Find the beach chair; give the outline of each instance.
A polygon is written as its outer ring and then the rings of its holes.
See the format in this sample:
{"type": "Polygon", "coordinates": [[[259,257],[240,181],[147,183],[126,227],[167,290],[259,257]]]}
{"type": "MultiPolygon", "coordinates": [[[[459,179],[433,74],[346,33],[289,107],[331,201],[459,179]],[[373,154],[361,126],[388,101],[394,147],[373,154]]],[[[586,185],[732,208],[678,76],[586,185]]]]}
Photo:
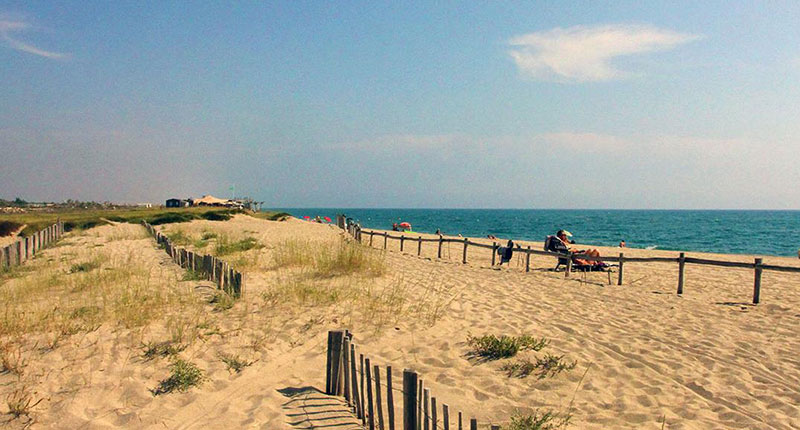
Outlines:
{"type": "MultiPolygon", "coordinates": [[[[544,247],[545,252],[546,251],[564,254],[570,253],[568,247],[559,239],[556,236],[550,235],[545,238],[544,247]]],[[[572,270],[585,272],[592,271],[604,271],[610,266],[606,265],[602,265],[586,264],[579,262],[573,257],[572,266],[572,270]]],[[[568,261],[568,257],[559,257],[556,266],[551,270],[555,271],[559,271],[560,266],[566,266],[568,261]]]]}

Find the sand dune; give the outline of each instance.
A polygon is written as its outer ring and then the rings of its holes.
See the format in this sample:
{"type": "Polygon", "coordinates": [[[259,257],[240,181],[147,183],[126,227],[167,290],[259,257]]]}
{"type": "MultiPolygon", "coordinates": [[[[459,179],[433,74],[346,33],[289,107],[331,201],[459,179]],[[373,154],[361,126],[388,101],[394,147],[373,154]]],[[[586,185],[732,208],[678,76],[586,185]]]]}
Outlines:
{"type": "MultiPolygon", "coordinates": [[[[343,233],[330,226],[300,221],[272,222],[239,216],[228,222],[197,221],[163,227],[199,237],[204,231],[256,239],[265,247],[226,257],[245,266],[247,297],[228,310],[218,311],[201,299],[190,321],[203,321],[204,330],[181,355],[205,370],[206,382],[186,392],[155,396],[149,391],[167,374],[168,359],[143,360],[141,342],[169,337],[168,317],[133,330],[105,323],[94,331],[70,335],[55,348],[41,348],[45,333],[21,341],[28,364],[25,379],[44,400],[32,412],[33,421],[5,419],[2,424],[12,429],[27,423],[33,428],[251,428],[274,429],[338,428],[357,428],[337,399],[323,395],[326,331],[349,327],[361,352],[367,353],[375,364],[417,370],[439,400],[485,424],[506,422],[514,411],[530,412],[538,408],[573,413],[571,428],[766,429],[800,428],[800,339],[796,333],[800,318],[800,283],[794,274],[765,272],[760,306],[751,306],[753,271],[687,265],[685,295],[676,295],[677,265],[661,263],[630,264],[625,266],[625,284],[617,287],[603,272],[569,277],[546,270],[556,265],[552,258],[534,257],[530,274],[516,258],[509,267],[492,268],[490,251],[469,250],[469,265],[460,264],[461,249],[453,243],[442,261],[435,259],[436,244],[424,244],[421,257],[413,243],[401,254],[395,241],[385,255],[386,275],[362,280],[325,279],[313,281],[330,288],[346,288],[353,294],[326,302],[274,302],[274,289],[297,276],[295,269],[273,268],[273,255],[290,240],[330,243],[342,240],[343,233]],[[545,351],[520,353],[531,358],[548,352],[577,363],[574,369],[551,378],[509,378],[500,367],[513,359],[479,362],[467,357],[469,335],[529,334],[551,340],[545,351]],[[254,363],[239,373],[230,373],[219,358],[219,353],[235,353],[254,363]]],[[[62,246],[46,250],[32,264],[66,270],[72,262],[104,249],[111,260],[132,254],[152,268],[152,282],[170,289],[187,289],[198,298],[213,293],[200,281],[181,281],[181,273],[137,226],[121,224],[69,235],[62,246]]],[[[20,383],[16,374],[0,373],[0,399],[20,383]]],[[[625,249],[625,255],[670,255],[674,252],[625,249]]],[[[32,273],[2,279],[1,288],[12,288],[32,273]]],[[[765,263],[798,265],[797,260],[765,256],[765,263]]],[[[752,261],[752,256],[714,255],[732,261],[752,261]]],[[[619,253],[619,248],[600,249],[604,253],[619,253]]]]}

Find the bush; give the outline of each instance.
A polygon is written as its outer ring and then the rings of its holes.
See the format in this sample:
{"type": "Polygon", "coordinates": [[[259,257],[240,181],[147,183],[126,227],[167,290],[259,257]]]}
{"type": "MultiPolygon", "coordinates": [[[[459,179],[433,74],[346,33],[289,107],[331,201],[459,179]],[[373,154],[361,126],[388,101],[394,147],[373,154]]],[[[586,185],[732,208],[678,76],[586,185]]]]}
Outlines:
{"type": "Polygon", "coordinates": [[[531,350],[538,351],[544,348],[550,342],[545,338],[537,339],[527,335],[516,337],[503,335],[499,337],[492,335],[487,335],[479,337],[468,336],[467,343],[473,349],[469,355],[491,360],[511,357],[515,355],[521,350],[531,350]]]}
{"type": "Polygon", "coordinates": [[[22,226],[21,224],[15,222],[9,221],[0,221],[0,237],[6,236],[10,235],[22,226]]]}
{"type": "Polygon", "coordinates": [[[181,359],[176,359],[171,365],[171,374],[168,378],[161,381],[156,389],[152,391],[154,396],[170,393],[174,391],[185,392],[190,388],[201,384],[204,378],[201,370],[194,364],[188,361],[181,359]]]}
{"type": "Polygon", "coordinates": [[[228,221],[231,217],[231,212],[215,211],[209,211],[200,215],[200,217],[206,220],[213,221],[228,221]]]}
{"type": "Polygon", "coordinates": [[[540,413],[538,409],[531,415],[514,414],[511,418],[511,422],[507,426],[503,426],[503,430],[554,430],[567,427],[571,418],[569,415],[563,416],[557,413],[550,411],[540,413]]]}
{"type": "Polygon", "coordinates": [[[523,359],[519,360],[514,363],[509,363],[503,366],[502,370],[506,371],[509,377],[514,377],[523,378],[535,372],[537,379],[543,379],[547,377],[553,377],[564,371],[573,370],[577,362],[567,363],[563,361],[563,356],[557,356],[550,354],[546,354],[544,358],[536,358],[535,363],[528,359],[523,359]]]}

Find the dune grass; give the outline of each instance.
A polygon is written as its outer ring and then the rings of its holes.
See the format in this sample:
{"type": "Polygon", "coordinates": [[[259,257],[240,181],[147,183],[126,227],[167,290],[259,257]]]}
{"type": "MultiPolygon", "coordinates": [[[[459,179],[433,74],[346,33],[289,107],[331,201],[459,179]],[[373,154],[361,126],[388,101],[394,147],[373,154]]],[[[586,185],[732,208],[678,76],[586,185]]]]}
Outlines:
{"type": "Polygon", "coordinates": [[[499,337],[494,335],[486,335],[478,337],[468,336],[467,343],[472,349],[469,353],[469,355],[489,360],[494,360],[504,358],[512,357],[522,350],[530,350],[539,351],[549,344],[549,340],[545,338],[537,339],[529,335],[515,336],[500,335],[499,337]]]}
{"type": "Polygon", "coordinates": [[[202,371],[192,362],[177,358],[173,362],[170,366],[171,374],[159,383],[158,387],[151,391],[154,396],[171,393],[175,391],[183,392],[187,391],[191,387],[200,385],[205,379],[202,371]]]}
{"type": "Polygon", "coordinates": [[[549,410],[541,411],[537,409],[531,414],[524,414],[516,413],[511,416],[510,423],[502,427],[502,430],[555,430],[567,428],[571,419],[570,415],[563,415],[549,410]]]}
{"type": "Polygon", "coordinates": [[[302,267],[310,269],[308,273],[321,278],[351,275],[359,275],[373,277],[378,277],[386,273],[385,255],[380,251],[364,247],[352,241],[320,242],[291,240],[282,242],[273,252],[273,268],[290,267],[302,267]]]}

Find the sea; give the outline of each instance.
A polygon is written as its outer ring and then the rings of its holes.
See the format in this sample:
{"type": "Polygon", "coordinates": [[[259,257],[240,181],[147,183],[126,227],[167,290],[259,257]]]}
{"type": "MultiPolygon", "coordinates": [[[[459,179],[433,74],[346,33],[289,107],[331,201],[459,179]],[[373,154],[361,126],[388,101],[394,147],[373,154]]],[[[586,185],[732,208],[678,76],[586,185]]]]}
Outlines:
{"type": "Polygon", "coordinates": [[[735,254],[748,254],[797,257],[800,246],[800,211],[750,210],[572,210],[550,209],[366,209],[344,208],[283,208],[278,210],[287,212],[298,218],[329,217],[335,221],[336,214],[344,214],[367,228],[390,230],[393,223],[409,222],[415,232],[434,233],[439,229],[445,235],[476,237],[492,235],[505,239],[540,241],[560,229],[570,230],[576,243],[601,246],[618,246],[622,240],[631,248],[690,251],[735,254]]]}

